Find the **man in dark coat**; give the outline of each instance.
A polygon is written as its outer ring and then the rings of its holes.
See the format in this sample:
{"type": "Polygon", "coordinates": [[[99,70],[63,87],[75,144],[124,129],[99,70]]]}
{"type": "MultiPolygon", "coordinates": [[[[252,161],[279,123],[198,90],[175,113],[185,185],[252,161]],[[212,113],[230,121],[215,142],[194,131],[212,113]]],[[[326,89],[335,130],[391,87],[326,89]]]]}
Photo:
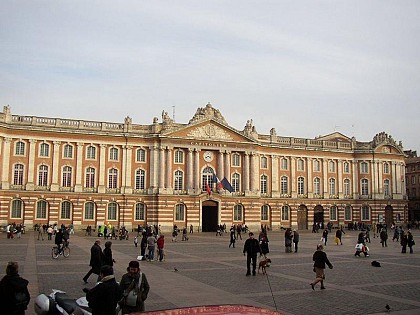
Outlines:
{"type": "Polygon", "coordinates": [[[252,259],[253,275],[254,277],[256,274],[256,268],[257,254],[261,252],[260,247],[258,240],[254,238],[254,234],[251,232],[249,232],[249,237],[245,242],[243,251],[244,257],[246,253],[247,255],[247,271],[246,276],[250,276],[251,275],[250,268],[251,261],[252,259]]]}
{"type": "Polygon", "coordinates": [[[110,265],[105,265],[101,267],[100,274],[101,279],[99,283],[91,289],[87,291],[86,298],[89,303],[89,307],[92,309],[92,315],[115,315],[118,302],[122,298],[122,293],[119,285],[116,281],[113,273],[113,269],[110,265]]]}
{"type": "Polygon", "coordinates": [[[2,310],[1,311],[2,314],[19,315],[24,315],[28,304],[30,300],[30,296],[29,292],[27,288],[28,284],[27,280],[20,277],[18,273],[18,262],[9,262],[6,268],[6,274],[0,282],[0,302],[2,310]]]}
{"type": "Polygon", "coordinates": [[[313,290],[315,289],[315,285],[319,282],[321,283],[321,289],[325,289],[324,283],[325,275],[324,271],[327,264],[330,269],[334,268],[333,267],[333,266],[330,262],[327,257],[327,255],[323,250],[323,245],[319,244],[316,251],[313,255],[314,266],[314,270],[316,273],[316,279],[310,284],[313,290]]]}
{"type": "Polygon", "coordinates": [[[97,239],[94,244],[91,248],[91,253],[90,264],[91,268],[88,272],[83,278],[84,283],[86,284],[88,279],[92,273],[99,275],[100,271],[100,269],[103,263],[104,257],[102,250],[100,246],[101,240],[97,239]]]}

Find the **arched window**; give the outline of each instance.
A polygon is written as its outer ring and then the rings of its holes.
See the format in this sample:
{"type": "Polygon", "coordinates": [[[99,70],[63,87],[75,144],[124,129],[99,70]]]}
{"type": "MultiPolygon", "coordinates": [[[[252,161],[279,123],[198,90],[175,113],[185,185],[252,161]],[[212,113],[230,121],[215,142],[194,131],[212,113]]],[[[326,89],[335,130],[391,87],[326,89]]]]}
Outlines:
{"type": "Polygon", "coordinates": [[[336,182],[335,178],[330,178],[329,181],[329,191],[330,195],[336,195],[336,182]]]}
{"type": "Polygon", "coordinates": [[[109,160],[114,161],[118,161],[118,154],[119,152],[117,148],[113,147],[111,149],[110,147],[109,154],[109,160]]]}
{"type": "Polygon", "coordinates": [[[49,155],[49,144],[45,143],[41,143],[40,146],[40,156],[43,157],[48,157],[49,155]]]}
{"type": "Polygon", "coordinates": [[[24,167],[24,165],[22,164],[15,164],[13,174],[13,184],[16,185],[23,185],[24,167]]]}
{"type": "Polygon", "coordinates": [[[368,173],[368,163],[366,162],[361,162],[360,165],[360,172],[365,174],[368,173]]]}
{"type": "Polygon", "coordinates": [[[46,187],[48,184],[48,166],[44,165],[42,165],[40,166],[39,167],[38,182],[38,186],[41,186],[46,187]]]}
{"type": "Polygon", "coordinates": [[[335,165],[336,167],[335,161],[329,161],[328,165],[329,172],[334,173],[336,169],[335,165]]]}
{"type": "Polygon", "coordinates": [[[350,196],[351,194],[351,184],[349,179],[344,179],[343,186],[343,191],[345,196],[350,196]]]}
{"type": "Polygon", "coordinates": [[[117,212],[118,208],[118,206],[116,202],[112,202],[108,204],[107,211],[107,220],[112,221],[116,221],[118,216],[117,212]]]}
{"type": "Polygon", "coordinates": [[[234,173],[233,175],[232,173],[232,187],[234,191],[235,192],[239,192],[240,190],[240,175],[238,173],[234,173]]]}
{"type": "Polygon", "coordinates": [[[260,189],[261,193],[266,194],[267,192],[267,187],[268,179],[266,175],[262,175],[260,179],[260,189]]]}
{"type": "Polygon", "coordinates": [[[389,197],[390,195],[390,182],[387,178],[386,180],[385,178],[383,186],[384,195],[385,197],[389,197]]]}
{"type": "Polygon", "coordinates": [[[234,221],[238,221],[242,222],[243,220],[243,206],[240,204],[236,204],[234,207],[233,219],[234,221]]]}
{"type": "Polygon", "coordinates": [[[12,201],[11,206],[11,218],[14,219],[22,219],[23,207],[23,203],[20,199],[16,199],[12,201]]]}
{"type": "Polygon", "coordinates": [[[177,149],[177,151],[176,149],[174,153],[175,163],[178,164],[183,164],[184,162],[184,153],[181,149],[177,149]]]}
{"type": "Polygon", "coordinates": [[[145,219],[145,213],[146,215],[145,208],[146,208],[144,203],[137,203],[135,207],[135,220],[138,221],[144,221],[145,219]]]}
{"type": "Polygon", "coordinates": [[[283,170],[287,170],[288,168],[288,159],[286,158],[282,158],[281,161],[281,169],[283,170]]]}
{"type": "Polygon", "coordinates": [[[94,220],[95,210],[95,204],[93,202],[89,201],[90,202],[86,202],[84,208],[84,219],[87,220],[94,220]]]}
{"type": "Polygon", "coordinates": [[[367,179],[362,179],[361,184],[361,194],[364,196],[368,196],[369,194],[369,183],[367,179]]]}
{"type": "Polygon", "coordinates": [[[388,162],[384,162],[383,167],[383,171],[385,174],[389,174],[390,172],[389,164],[388,162]]]}
{"type": "Polygon", "coordinates": [[[263,156],[261,158],[261,168],[266,169],[268,168],[268,162],[267,157],[263,156]]]}
{"type": "Polygon", "coordinates": [[[92,159],[92,160],[96,159],[96,147],[95,147],[91,145],[87,147],[87,159],[92,159]]]}
{"type": "Polygon", "coordinates": [[[25,143],[21,141],[17,141],[19,142],[16,142],[15,147],[15,155],[24,156],[25,154],[25,143]]]}
{"type": "Polygon", "coordinates": [[[145,150],[140,148],[141,149],[137,149],[136,154],[136,161],[139,162],[146,162],[146,152],[145,150]]]}
{"type": "Polygon", "coordinates": [[[181,170],[177,170],[176,172],[175,170],[174,183],[174,189],[177,190],[182,190],[183,188],[183,172],[181,170]]]}
{"type": "Polygon", "coordinates": [[[185,215],[185,205],[183,204],[176,204],[175,211],[175,220],[178,221],[184,221],[185,215]]]}
{"type": "Polygon", "coordinates": [[[236,167],[241,165],[241,158],[240,154],[236,153],[233,153],[232,156],[232,166],[236,166],[236,167]]]}
{"type": "Polygon", "coordinates": [[[91,167],[88,167],[86,171],[86,188],[94,188],[95,186],[95,169],[91,167]]]}
{"type": "Polygon", "coordinates": [[[70,219],[71,217],[71,203],[68,201],[63,201],[61,204],[61,211],[60,213],[61,219],[70,219]]]}
{"type": "Polygon", "coordinates": [[[300,196],[301,195],[305,194],[305,181],[304,177],[298,177],[297,186],[298,184],[297,191],[300,196]]]}
{"type": "Polygon", "coordinates": [[[337,208],[334,204],[334,206],[331,206],[330,209],[330,220],[333,221],[337,221],[337,208]]]}
{"type": "Polygon", "coordinates": [[[344,216],[345,214],[344,220],[347,221],[352,221],[352,210],[351,206],[347,205],[345,207],[344,216]]]}
{"type": "Polygon", "coordinates": [[[314,180],[314,187],[313,185],[314,194],[319,195],[321,194],[321,182],[319,177],[315,177],[314,180]]]}
{"type": "Polygon", "coordinates": [[[63,168],[62,181],[62,187],[71,187],[72,183],[72,167],[68,166],[64,166],[63,168]]]}
{"type": "Polygon", "coordinates": [[[344,162],[343,165],[343,169],[344,173],[350,173],[350,163],[348,162],[344,162]]]}
{"type": "Polygon", "coordinates": [[[66,158],[73,158],[73,146],[69,144],[65,144],[67,145],[64,145],[63,153],[63,157],[66,158]]]}
{"type": "Polygon", "coordinates": [[[289,221],[289,207],[288,205],[284,205],[283,207],[282,205],[281,214],[281,220],[284,221],[289,221]]]}
{"type": "Polygon", "coordinates": [[[361,217],[363,221],[367,221],[370,220],[370,207],[366,205],[365,205],[363,206],[362,207],[361,212],[361,217]]]}
{"type": "Polygon", "coordinates": [[[47,202],[44,200],[39,200],[36,204],[36,219],[47,219],[47,202]]]}
{"type": "Polygon", "coordinates": [[[135,180],[135,189],[140,190],[146,189],[145,188],[145,171],[141,169],[139,169],[136,171],[135,180]]]}
{"type": "Polygon", "coordinates": [[[114,168],[113,168],[109,170],[108,179],[108,188],[112,189],[116,189],[118,186],[118,170],[114,168]]]}
{"type": "Polygon", "coordinates": [[[314,160],[313,163],[313,170],[316,172],[320,172],[321,170],[321,166],[320,166],[321,164],[319,160],[314,160]]]}
{"type": "Polygon", "coordinates": [[[265,204],[261,208],[261,221],[269,221],[269,206],[265,204]]]}
{"type": "Polygon", "coordinates": [[[298,171],[304,171],[305,169],[304,165],[305,163],[303,159],[298,159],[297,163],[297,167],[298,171]]]}
{"type": "Polygon", "coordinates": [[[207,187],[212,188],[213,178],[214,170],[210,167],[209,166],[205,168],[204,169],[202,173],[202,191],[206,191],[207,187]]]}
{"type": "Polygon", "coordinates": [[[281,194],[288,194],[288,177],[286,176],[282,176],[281,179],[281,194]]]}

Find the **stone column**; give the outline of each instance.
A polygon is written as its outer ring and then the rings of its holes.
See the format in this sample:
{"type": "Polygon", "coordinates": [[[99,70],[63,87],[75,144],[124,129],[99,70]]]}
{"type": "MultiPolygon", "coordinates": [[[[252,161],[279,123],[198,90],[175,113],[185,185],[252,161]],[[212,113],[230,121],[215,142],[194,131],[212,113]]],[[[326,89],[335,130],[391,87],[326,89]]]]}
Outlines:
{"type": "Polygon", "coordinates": [[[5,170],[9,170],[10,164],[10,159],[11,153],[10,155],[11,149],[11,143],[12,139],[10,138],[4,138],[4,142],[3,159],[2,167],[3,171],[1,175],[1,184],[2,189],[9,189],[9,172],[5,170]]]}
{"type": "Polygon", "coordinates": [[[37,140],[33,139],[29,139],[29,154],[28,173],[28,178],[26,188],[26,190],[31,190],[33,191],[35,187],[35,167],[34,163],[35,163],[36,146],[37,140]]]}
{"type": "Polygon", "coordinates": [[[257,193],[255,192],[259,191],[259,184],[258,186],[259,180],[259,154],[253,152],[252,154],[251,152],[251,169],[250,171],[251,183],[250,189],[252,193],[257,193]]]}
{"type": "Polygon", "coordinates": [[[378,177],[378,189],[377,193],[383,195],[384,191],[383,186],[383,163],[379,161],[377,163],[377,168],[378,174],[377,179],[378,177]]]}
{"type": "Polygon", "coordinates": [[[248,152],[244,152],[244,158],[243,177],[243,187],[244,191],[246,194],[250,192],[250,183],[251,179],[250,174],[250,153],[248,152]]]}
{"type": "Polygon", "coordinates": [[[59,179],[59,174],[61,173],[59,168],[60,154],[60,142],[58,141],[54,141],[53,144],[53,161],[52,176],[51,191],[58,191],[60,186],[59,179]]]}
{"type": "Polygon", "coordinates": [[[165,180],[166,182],[165,187],[172,190],[173,186],[172,173],[172,148],[168,147],[167,146],[166,155],[166,176],[165,180]]]}
{"type": "Polygon", "coordinates": [[[344,195],[343,194],[343,160],[339,159],[337,162],[337,169],[338,173],[337,184],[337,190],[339,198],[340,199],[342,199],[344,195]]]}
{"type": "Polygon", "coordinates": [[[296,159],[295,157],[291,157],[290,160],[291,178],[291,192],[292,198],[296,198],[297,196],[297,187],[296,168],[296,159]]]}
{"type": "Polygon", "coordinates": [[[193,150],[192,148],[188,148],[187,159],[187,167],[186,171],[187,185],[187,190],[190,191],[194,189],[195,188],[194,183],[194,165],[193,154],[193,150]]]}
{"type": "Polygon", "coordinates": [[[162,190],[164,188],[165,184],[165,148],[161,146],[160,148],[159,146],[159,167],[158,184],[159,190],[162,190]]]}
{"type": "Polygon", "coordinates": [[[307,157],[307,184],[308,198],[312,198],[313,196],[313,185],[312,168],[312,158],[307,157]]]}
{"type": "Polygon", "coordinates": [[[157,151],[158,147],[155,145],[154,145],[150,147],[150,157],[151,155],[150,164],[150,169],[149,171],[151,183],[150,184],[150,188],[154,189],[157,188],[157,176],[159,172],[158,157],[157,151]]]}
{"type": "Polygon", "coordinates": [[[99,166],[99,176],[98,189],[98,193],[105,193],[106,189],[106,182],[105,184],[106,176],[106,171],[105,167],[106,159],[106,151],[107,145],[105,144],[100,144],[99,166]]]}
{"type": "Polygon", "coordinates": [[[82,143],[77,143],[76,163],[76,173],[75,192],[82,192],[83,190],[83,181],[82,183],[83,175],[83,150],[84,144],[82,143]]]}
{"type": "Polygon", "coordinates": [[[356,161],[352,161],[353,182],[353,197],[354,199],[358,199],[359,191],[358,186],[359,188],[359,182],[358,184],[359,179],[358,174],[358,162],[356,161]]]}
{"type": "Polygon", "coordinates": [[[271,186],[272,196],[280,196],[278,195],[279,191],[279,157],[275,155],[271,155],[271,170],[272,168],[271,177],[271,186]]]}
{"type": "Polygon", "coordinates": [[[224,162],[223,164],[224,158],[224,153],[221,149],[218,153],[217,158],[217,174],[216,174],[220,181],[221,180],[222,180],[224,176],[224,162]]]}
{"type": "Polygon", "coordinates": [[[200,150],[199,149],[195,149],[194,154],[194,188],[196,191],[200,191],[201,187],[201,183],[200,178],[201,180],[200,171],[199,154],[200,150]]]}
{"type": "Polygon", "coordinates": [[[131,194],[132,192],[132,154],[133,146],[131,145],[125,145],[123,146],[122,169],[122,184],[124,188],[123,188],[122,192],[125,194],[131,194]]]}
{"type": "Polygon", "coordinates": [[[229,151],[225,151],[224,160],[224,177],[226,177],[229,182],[230,184],[232,180],[231,175],[231,152],[229,151]]]}

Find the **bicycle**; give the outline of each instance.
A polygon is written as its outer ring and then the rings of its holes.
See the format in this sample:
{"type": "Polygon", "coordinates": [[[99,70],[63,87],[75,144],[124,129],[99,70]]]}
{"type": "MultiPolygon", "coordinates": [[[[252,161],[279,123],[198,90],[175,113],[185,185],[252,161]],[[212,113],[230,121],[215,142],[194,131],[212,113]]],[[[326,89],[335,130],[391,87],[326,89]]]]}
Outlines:
{"type": "Polygon", "coordinates": [[[68,258],[70,255],[70,249],[68,245],[68,242],[65,242],[60,249],[59,249],[57,245],[53,246],[52,251],[52,257],[53,259],[57,259],[60,255],[62,255],[66,258],[68,258]]]}

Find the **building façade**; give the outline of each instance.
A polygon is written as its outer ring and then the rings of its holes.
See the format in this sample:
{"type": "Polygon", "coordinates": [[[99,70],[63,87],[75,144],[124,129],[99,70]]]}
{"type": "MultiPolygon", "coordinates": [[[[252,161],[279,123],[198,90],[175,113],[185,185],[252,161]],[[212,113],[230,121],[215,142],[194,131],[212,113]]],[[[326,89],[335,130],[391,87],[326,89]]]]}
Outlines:
{"type": "Polygon", "coordinates": [[[163,231],[170,231],[174,225],[181,227],[193,225],[196,231],[214,231],[218,224],[245,224],[252,230],[264,225],[275,229],[290,227],[302,230],[311,229],[314,222],[331,222],[336,226],[357,222],[368,224],[379,221],[386,223],[407,221],[407,208],[404,154],[401,143],[397,144],[390,135],[383,133],[376,134],[371,142],[360,142],[336,132],[325,136],[309,139],[277,136],[274,128],[266,135],[258,134],[252,120],[247,122],[243,130],[236,130],[229,125],[218,110],[207,104],[196,112],[187,124],[176,123],[163,111],[161,121],[155,117],[151,125],[135,125],[130,117],[126,117],[123,123],[117,123],[12,115],[9,106],[5,106],[0,116],[0,223],[16,222],[31,226],[37,223],[73,225],[78,228],[108,224],[133,228],[139,225],[160,225],[163,231]],[[232,186],[227,190],[219,184],[225,178],[232,186]]]}

